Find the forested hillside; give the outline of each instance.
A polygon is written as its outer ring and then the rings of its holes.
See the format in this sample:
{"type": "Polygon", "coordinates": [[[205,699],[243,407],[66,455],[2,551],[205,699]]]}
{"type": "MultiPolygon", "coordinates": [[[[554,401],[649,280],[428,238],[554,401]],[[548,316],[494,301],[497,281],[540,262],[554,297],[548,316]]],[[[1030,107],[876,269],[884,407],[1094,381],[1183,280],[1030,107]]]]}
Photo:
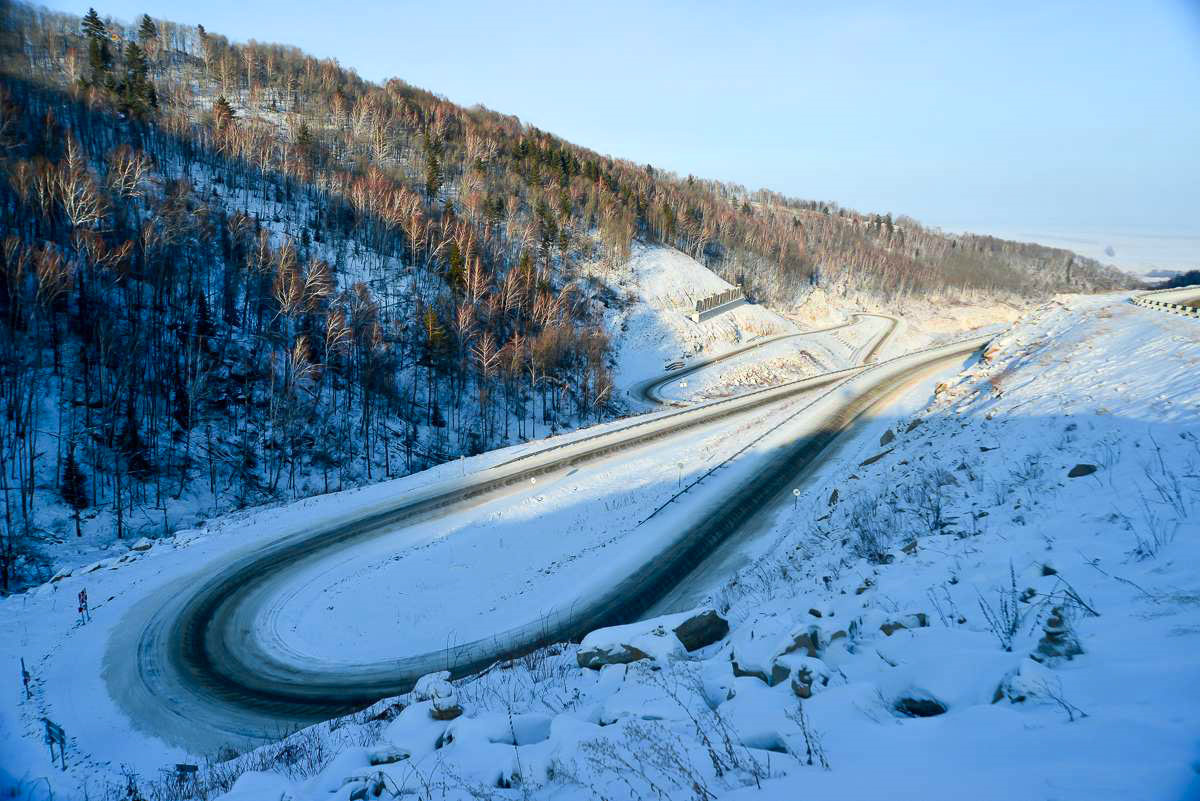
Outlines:
{"type": "Polygon", "coordinates": [[[144,18],[130,26],[92,13],[83,19],[5,3],[0,24],[3,83],[0,87],[0,459],[5,515],[0,551],[0,590],[37,574],[44,548],[60,537],[158,534],[199,513],[310,494],[419,470],[452,457],[612,415],[609,338],[601,325],[604,286],[579,275],[583,262],[622,263],[636,238],[678,246],[764,301],[786,305],[807,285],[892,299],[907,295],[970,293],[1006,296],[1112,287],[1124,276],[1063,251],[978,237],[946,237],[914,223],[673,174],[592,153],[496,112],[459,106],[398,80],[375,86],[338,65],[277,44],[236,44],[203,28],[144,18]]]}

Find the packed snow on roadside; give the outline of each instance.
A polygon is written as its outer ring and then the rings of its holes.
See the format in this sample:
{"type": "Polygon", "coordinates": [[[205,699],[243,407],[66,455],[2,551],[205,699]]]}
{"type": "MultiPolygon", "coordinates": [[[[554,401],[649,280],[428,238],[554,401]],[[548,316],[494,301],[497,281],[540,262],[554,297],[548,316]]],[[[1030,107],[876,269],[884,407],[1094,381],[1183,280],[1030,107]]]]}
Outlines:
{"type": "Polygon", "coordinates": [[[452,720],[441,697],[404,696],[295,736],[348,745],[321,771],[276,762],[290,744],[275,744],[240,759],[267,772],[246,773],[226,799],[261,797],[262,787],[294,799],[351,797],[358,791],[454,797],[995,798],[1111,799],[1192,797],[1196,794],[1200,597],[1194,566],[1200,556],[1200,325],[1108,298],[1065,297],[1033,311],[989,349],[988,357],[942,385],[917,413],[882,417],[862,425],[795,505],[780,509],[771,530],[773,549],[710,593],[711,613],[729,622],[730,633],[688,652],[677,631],[685,613],[595,633],[580,646],[558,645],[454,684],[452,720]]]}

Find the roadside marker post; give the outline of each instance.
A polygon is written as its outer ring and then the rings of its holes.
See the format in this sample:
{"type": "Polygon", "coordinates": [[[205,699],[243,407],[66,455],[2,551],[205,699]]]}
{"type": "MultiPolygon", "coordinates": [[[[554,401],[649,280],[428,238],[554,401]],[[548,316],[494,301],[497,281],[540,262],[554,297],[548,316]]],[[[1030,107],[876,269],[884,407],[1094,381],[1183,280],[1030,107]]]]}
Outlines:
{"type": "Polygon", "coordinates": [[[794,497],[794,511],[798,510],[798,500],[801,493],[799,488],[795,488],[791,491],[794,497]]]}
{"type": "Polygon", "coordinates": [[[42,718],[45,726],[45,738],[50,750],[51,762],[53,764],[54,756],[54,746],[57,744],[59,748],[59,756],[61,765],[61,769],[65,772],[66,768],[65,763],[65,752],[66,742],[65,733],[62,727],[54,723],[49,718],[42,718]]]}
{"type": "Polygon", "coordinates": [[[30,700],[32,696],[31,695],[30,682],[31,676],[26,667],[23,657],[20,660],[22,681],[25,692],[26,700],[30,700]]]}

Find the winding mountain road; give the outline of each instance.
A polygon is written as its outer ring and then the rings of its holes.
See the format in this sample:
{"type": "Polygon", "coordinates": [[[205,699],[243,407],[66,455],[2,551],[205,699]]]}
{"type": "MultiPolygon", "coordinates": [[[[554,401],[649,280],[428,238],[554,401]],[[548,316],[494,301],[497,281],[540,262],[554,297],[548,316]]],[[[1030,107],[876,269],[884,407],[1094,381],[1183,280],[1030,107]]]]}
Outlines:
{"type": "MultiPolygon", "coordinates": [[[[123,619],[109,643],[104,674],[111,694],[139,728],[196,753],[212,752],[223,745],[248,746],[275,739],[292,730],[409,690],[419,676],[445,668],[460,676],[547,643],[573,639],[597,627],[634,620],[662,599],[799,473],[814,466],[826,446],[894,388],[926,372],[958,362],[988,342],[985,335],[937,347],[871,366],[850,368],[638,420],[626,426],[535,451],[471,475],[430,484],[374,508],[361,509],[341,521],[226,556],[187,578],[165,586],[123,619]],[[478,504],[528,483],[531,478],[562,473],[577,465],[785,401],[818,389],[825,392],[789,417],[790,446],[778,449],[731,492],[701,494],[687,499],[688,521],[656,555],[598,597],[583,599],[551,615],[480,639],[431,652],[371,663],[323,662],[256,639],[255,623],[287,576],[356,543],[393,533],[405,524],[478,504]]],[[[867,348],[866,359],[875,353],[895,325],[867,348]]]]}
{"type": "Polygon", "coordinates": [[[855,362],[867,365],[894,331],[898,322],[896,318],[886,315],[867,313],[856,313],[852,315],[853,320],[830,327],[757,339],[717,356],[699,360],[682,368],[640,382],[630,387],[629,394],[639,400],[652,405],[673,405],[677,403],[663,397],[659,392],[666,384],[676,381],[710,366],[758,349],[781,342],[807,338],[817,335],[850,328],[864,320],[875,318],[885,320],[889,326],[869,342],[865,352],[855,362]]]}

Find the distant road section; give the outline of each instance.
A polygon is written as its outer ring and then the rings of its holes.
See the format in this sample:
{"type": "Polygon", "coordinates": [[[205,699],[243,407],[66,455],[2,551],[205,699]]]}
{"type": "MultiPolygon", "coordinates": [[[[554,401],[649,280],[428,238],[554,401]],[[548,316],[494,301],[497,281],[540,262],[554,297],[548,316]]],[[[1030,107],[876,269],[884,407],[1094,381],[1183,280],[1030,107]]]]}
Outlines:
{"type": "Polygon", "coordinates": [[[870,344],[858,361],[863,364],[868,364],[894,331],[897,323],[896,319],[885,315],[856,313],[852,321],[835,326],[807,331],[760,338],[720,355],[699,360],[685,367],[646,380],[634,385],[629,391],[632,396],[648,404],[663,405],[673,404],[671,400],[664,398],[661,394],[662,387],[671,382],[680,380],[702,369],[765,346],[781,342],[805,338],[850,327],[867,318],[884,319],[888,325],[870,344]]]}

